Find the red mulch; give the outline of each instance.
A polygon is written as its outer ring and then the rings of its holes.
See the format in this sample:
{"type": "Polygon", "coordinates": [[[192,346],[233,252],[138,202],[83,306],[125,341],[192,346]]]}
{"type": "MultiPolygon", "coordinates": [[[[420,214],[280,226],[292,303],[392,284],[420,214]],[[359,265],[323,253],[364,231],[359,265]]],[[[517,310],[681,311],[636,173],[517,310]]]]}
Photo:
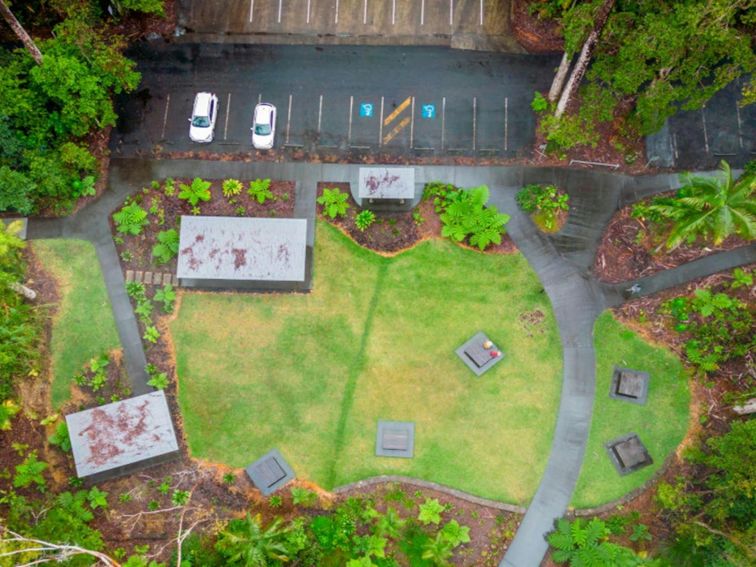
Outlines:
{"type": "MultiPolygon", "coordinates": [[[[152,248],[157,242],[157,233],[172,228],[178,229],[180,215],[191,215],[191,204],[178,198],[180,183],[191,183],[190,179],[175,179],[175,195],[165,196],[163,183],[158,190],[148,187],[135,194],[132,199],[137,202],[146,210],[157,210],[157,213],[150,212],[148,218],[150,222],[139,236],[118,234],[111,217],[111,225],[114,235],[123,239],[122,243],[116,239],[116,246],[120,256],[123,269],[142,270],[150,270],[175,273],[177,259],[173,258],[168,264],[160,265],[152,261],[152,248]],[[164,211],[164,222],[160,224],[160,210],[164,211]]],[[[261,205],[247,194],[248,181],[241,180],[245,187],[241,194],[228,199],[222,195],[222,180],[207,180],[212,182],[211,190],[212,196],[210,201],[198,203],[203,216],[232,216],[289,218],[293,215],[295,196],[295,183],[288,181],[272,181],[270,188],[275,197],[261,205]]]]}
{"type": "Polygon", "coordinates": [[[531,0],[512,0],[511,28],[518,42],[527,50],[532,53],[552,53],[562,51],[564,43],[561,25],[553,20],[540,19],[536,13],[531,15],[529,8],[530,4],[536,4],[531,0]]]}
{"type": "Polygon", "coordinates": [[[673,268],[716,252],[733,249],[749,243],[736,236],[729,237],[719,245],[683,244],[670,252],[663,244],[664,240],[641,221],[631,216],[633,206],[627,206],[614,215],[604,233],[596,255],[594,271],[598,278],[606,282],[617,283],[651,275],[660,271],[673,268]],[[656,251],[661,243],[661,249],[656,251]]]}

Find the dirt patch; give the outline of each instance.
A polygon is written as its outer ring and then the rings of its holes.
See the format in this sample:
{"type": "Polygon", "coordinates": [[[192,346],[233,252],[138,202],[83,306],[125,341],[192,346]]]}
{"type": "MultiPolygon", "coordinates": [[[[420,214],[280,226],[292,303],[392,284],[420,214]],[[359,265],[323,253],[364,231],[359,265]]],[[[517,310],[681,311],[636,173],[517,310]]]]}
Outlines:
{"type": "MultiPolygon", "coordinates": [[[[157,241],[157,233],[174,228],[178,230],[180,215],[192,215],[192,206],[186,201],[178,198],[181,183],[191,184],[191,179],[175,179],[174,184],[174,194],[166,194],[165,183],[156,188],[152,186],[144,188],[130,199],[148,211],[149,222],[140,235],[124,235],[117,232],[111,215],[111,227],[123,270],[149,270],[167,273],[175,273],[177,262],[176,257],[165,264],[157,264],[152,258],[152,250],[157,241]]],[[[204,216],[227,216],[281,218],[289,218],[293,216],[295,201],[295,183],[288,181],[272,181],[269,189],[274,197],[261,204],[247,193],[248,181],[242,181],[245,187],[240,194],[226,198],[222,192],[222,180],[211,180],[211,199],[207,202],[199,202],[200,213],[204,216]]],[[[242,263],[246,260],[237,254],[236,261],[242,263]]]]}
{"type": "Polygon", "coordinates": [[[551,53],[563,51],[564,41],[561,24],[554,20],[540,19],[536,11],[532,15],[529,7],[535,3],[531,0],[512,0],[511,28],[518,42],[528,51],[532,53],[551,53]]]}
{"type": "Polygon", "coordinates": [[[636,279],[679,266],[717,252],[734,249],[749,243],[736,236],[729,237],[719,245],[683,244],[673,250],[667,250],[663,238],[649,226],[640,220],[632,217],[632,206],[626,206],[615,214],[606,228],[597,252],[593,271],[599,279],[611,283],[617,283],[636,279]]]}

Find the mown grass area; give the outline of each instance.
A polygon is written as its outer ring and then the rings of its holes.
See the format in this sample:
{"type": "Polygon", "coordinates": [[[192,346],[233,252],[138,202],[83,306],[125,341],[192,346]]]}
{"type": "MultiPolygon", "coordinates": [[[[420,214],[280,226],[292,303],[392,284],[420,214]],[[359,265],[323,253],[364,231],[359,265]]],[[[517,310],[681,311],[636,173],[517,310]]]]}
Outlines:
{"type": "Polygon", "coordinates": [[[550,448],[561,384],[561,348],[549,301],[522,255],[484,255],[441,240],[427,241],[392,259],[361,249],[329,225],[320,223],[317,229],[313,293],[305,295],[289,294],[256,295],[185,292],[171,331],[176,347],[180,405],[192,455],[241,467],[275,446],[289,459],[299,477],[310,479],[327,488],[379,474],[403,474],[439,482],[482,496],[525,504],[537,488],[550,448]],[[374,457],[376,425],[378,418],[416,422],[415,458],[409,460],[374,457]],[[454,355],[454,349],[478,330],[484,330],[505,351],[505,359],[479,379],[454,355]],[[523,322],[523,313],[536,322],[523,322]]]}
{"type": "Polygon", "coordinates": [[[120,347],[119,341],[110,303],[94,247],[91,243],[85,241],[56,239],[52,240],[36,240],[31,243],[32,250],[44,267],[56,279],[60,300],[53,320],[51,346],[52,372],[51,396],[53,409],[57,409],[70,398],[71,379],[90,358],[120,347]]]}
{"type": "Polygon", "coordinates": [[[591,430],[586,454],[572,503],[577,508],[593,507],[618,498],[643,484],[653,475],[684,438],[688,427],[690,396],[688,378],[678,357],[666,349],[650,345],[639,336],[614,319],[611,313],[605,312],[598,320],[594,330],[597,362],[596,393],[591,430]],[[623,477],[616,472],[604,448],[605,443],[630,432],[637,433],[654,460],[654,464],[623,477]],[[608,397],[614,365],[650,372],[649,394],[646,405],[638,405],[608,397]]]}
{"type": "MultiPolygon", "coordinates": [[[[360,248],[327,224],[319,224],[315,261],[315,289],[310,295],[264,295],[185,292],[177,318],[170,324],[177,351],[180,403],[191,451],[195,456],[242,467],[274,446],[282,450],[299,475],[329,488],[379,474],[403,474],[442,483],[482,496],[525,505],[537,487],[550,447],[561,388],[561,347],[548,300],[522,255],[483,255],[440,240],[428,241],[394,258],[384,258],[360,248]],[[379,419],[416,422],[415,458],[409,460],[374,457],[376,424],[379,419]],[[482,378],[475,378],[452,351],[477,330],[485,330],[505,352],[505,359],[482,378]],[[541,312],[541,323],[525,323],[520,316],[541,312]]],[[[605,313],[596,324],[597,392],[589,446],[573,503],[576,507],[594,506],[617,498],[646,482],[678,444],[687,429],[689,393],[681,364],[673,353],[650,345],[605,313]],[[657,462],[652,466],[623,478],[616,474],[602,444],[629,431],[637,431],[657,462]],[[614,364],[650,371],[652,378],[647,406],[639,406],[607,397],[614,364]]]]}

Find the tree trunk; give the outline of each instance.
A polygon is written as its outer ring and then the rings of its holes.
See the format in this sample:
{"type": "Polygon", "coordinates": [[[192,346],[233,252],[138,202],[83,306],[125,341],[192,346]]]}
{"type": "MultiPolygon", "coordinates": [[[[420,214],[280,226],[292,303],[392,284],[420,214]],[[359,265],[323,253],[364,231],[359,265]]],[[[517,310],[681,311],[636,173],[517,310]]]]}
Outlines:
{"type": "Polygon", "coordinates": [[[615,0],[605,0],[597,16],[593,29],[586,40],[567,84],[559,100],[555,114],[557,118],[561,116],[576,93],[586,71],[593,51],[597,43],[601,32],[615,3],[615,0]]]}
{"type": "Polygon", "coordinates": [[[756,412],[756,398],[752,398],[743,404],[734,406],[733,409],[734,412],[740,415],[749,415],[756,412]]]}
{"type": "Polygon", "coordinates": [[[22,42],[36,62],[37,64],[42,65],[42,55],[32,39],[24,29],[7,6],[4,0],[0,0],[0,13],[14,32],[22,42]]]}
{"type": "Polygon", "coordinates": [[[548,98],[549,102],[555,102],[562,90],[565,80],[570,69],[571,59],[565,51],[549,91],[548,98]]]}

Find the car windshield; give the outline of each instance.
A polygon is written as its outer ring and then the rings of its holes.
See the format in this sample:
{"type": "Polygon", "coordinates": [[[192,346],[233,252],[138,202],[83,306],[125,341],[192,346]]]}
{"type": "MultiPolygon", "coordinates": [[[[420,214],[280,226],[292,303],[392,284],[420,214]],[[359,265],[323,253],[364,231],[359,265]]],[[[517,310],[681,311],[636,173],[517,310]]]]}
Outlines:
{"type": "Polygon", "coordinates": [[[256,124],[255,127],[255,133],[258,135],[269,135],[271,132],[271,127],[267,124],[256,124]]]}
{"type": "Polygon", "coordinates": [[[192,121],[192,126],[202,128],[210,126],[210,122],[209,117],[203,116],[195,116],[192,121]]]}

